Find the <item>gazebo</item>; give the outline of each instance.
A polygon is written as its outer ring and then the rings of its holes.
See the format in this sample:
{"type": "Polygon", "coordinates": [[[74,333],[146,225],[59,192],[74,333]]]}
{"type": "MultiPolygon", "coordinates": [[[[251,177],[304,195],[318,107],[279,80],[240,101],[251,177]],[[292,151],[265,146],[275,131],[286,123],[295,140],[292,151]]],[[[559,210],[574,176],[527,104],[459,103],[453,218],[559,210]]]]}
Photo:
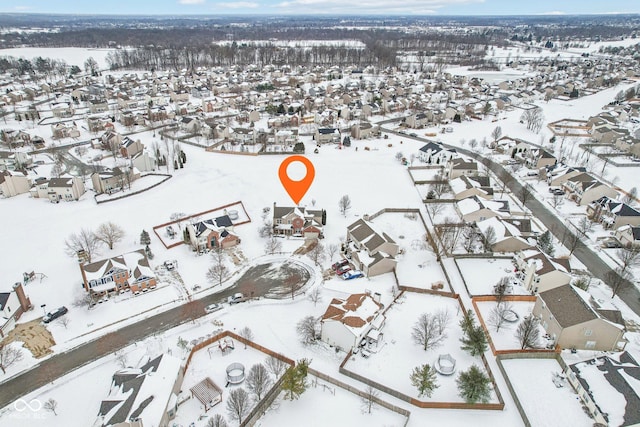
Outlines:
{"type": "Polygon", "coordinates": [[[190,389],[192,396],[198,399],[204,406],[205,412],[214,406],[222,401],[222,390],[209,378],[207,377],[195,385],[190,389]]]}

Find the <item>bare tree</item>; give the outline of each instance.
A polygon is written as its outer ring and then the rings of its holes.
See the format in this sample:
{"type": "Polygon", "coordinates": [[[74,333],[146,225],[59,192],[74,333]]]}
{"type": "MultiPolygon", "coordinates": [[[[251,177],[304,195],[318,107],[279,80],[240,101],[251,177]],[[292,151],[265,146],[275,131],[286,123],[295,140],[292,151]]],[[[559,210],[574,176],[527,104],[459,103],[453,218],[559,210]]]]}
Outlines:
{"type": "Polygon", "coordinates": [[[427,203],[426,206],[432,221],[436,222],[435,221],[438,215],[444,211],[445,207],[446,206],[442,203],[427,203]]]}
{"type": "Polygon", "coordinates": [[[58,319],[58,323],[64,327],[66,329],[68,329],[68,325],[70,324],[70,319],[68,316],[64,316],[58,319]]]}
{"type": "Polygon", "coordinates": [[[121,352],[116,352],[115,355],[117,364],[122,368],[126,368],[128,363],[127,356],[125,353],[121,352]]]}
{"type": "Polygon", "coordinates": [[[433,182],[429,186],[429,192],[432,192],[439,198],[445,193],[449,191],[450,187],[446,179],[443,175],[442,172],[438,172],[433,178],[433,182]]]}
{"type": "Polygon", "coordinates": [[[24,355],[22,349],[11,345],[5,341],[6,342],[0,342],[0,368],[5,375],[6,373],[6,369],[16,363],[22,360],[24,355]]]}
{"type": "Polygon", "coordinates": [[[523,350],[527,348],[537,348],[538,344],[539,336],[539,319],[532,315],[528,315],[530,316],[526,316],[518,326],[515,334],[523,350]]]}
{"type": "Polygon", "coordinates": [[[340,199],[338,203],[339,208],[341,215],[342,213],[345,218],[347,213],[351,208],[351,201],[349,196],[347,195],[343,195],[340,199]]]}
{"type": "Polygon", "coordinates": [[[489,324],[495,327],[497,333],[504,324],[507,320],[506,319],[506,315],[508,311],[512,311],[512,306],[505,302],[503,302],[498,304],[491,310],[489,318],[489,324]]]}
{"type": "Polygon", "coordinates": [[[326,252],[330,262],[333,262],[333,259],[337,252],[338,252],[339,246],[336,244],[335,243],[331,243],[326,246],[326,252]]]}
{"type": "Polygon", "coordinates": [[[526,208],[527,202],[533,199],[534,198],[532,189],[531,185],[527,183],[521,187],[517,194],[517,196],[522,205],[526,213],[526,208]]]}
{"type": "Polygon", "coordinates": [[[227,410],[231,418],[238,421],[239,424],[242,424],[243,419],[249,410],[250,402],[250,398],[248,393],[242,388],[235,388],[229,392],[227,399],[227,410]]]}
{"type": "Polygon", "coordinates": [[[324,261],[325,257],[325,250],[324,245],[323,245],[318,241],[317,240],[316,244],[311,250],[308,254],[308,255],[317,267],[318,266],[324,261]]]}
{"type": "Polygon", "coordinates": [[[424,351],[437,347],[446,337],[445,333],[440,334],[440,327],[438,323],[438,319],[434,315],[427,313],[422,313],[412,328],[412,337],[415,343],[422,346],[424,351]]]}
{"type": "MultiPolygon", "coordinates": [[[[249,327],[246,326],[239,331],[239,335],[243,338],[248,341],[252,341],[255,339],[254,335],[252,331],[249,327]]],[[[246,349],[247,348],[247,344],[245,342],[244,348],[246,349]]]]}
{"type": "Polygon", "coordinates": [[[58,403],[55,399],[51,398],[48,399],[48,400],[44,402],[43,407],[46,410],[51,412],[55,415],[57,416],[57,412],[56,411],[58,404],[58,403]]]}
{"type": "Polygon", "coordinates": [[[593,224],[586,216],[581,218],[576,226],[577,230],[583,235],[585,236],[593,230],[593,224]]]}
{"type": "Polygon", "coordinates": [[[230,272],[225,262],[226,258],[226,255],[223,249],[218,245],[214,249],[211,253],[212,262],[212,266],[208,270],[206,274],[207,279],[212,282],[217,282],[218,285],[222,285],[222,283],[230,276],[230,272]]]}
{"type": "Polygon", "coordinates": [[[580,243],[580,235],[576,233],[571,232],[567,227],[563,232],[562,237],[562,243],[569,251],[569,255],[572,255],[579,245],[580,243]]]}
{"type": "Polygon", "coordinates": [[[311,344],[316,342],[316,327],[318,322],[316,317],[309,315],[300,320],[296,325],[296,329],[297,333],[301,340],[303,344],[311,344]]]}
{"type": "Polygon", "coordinates": [[[636,187],[632,187],[629,191],[625,193],[623,198],[622,201],[627,204],[630,205],[636,204],[635,203],[638,196],[638,191],[636,187]]]}
{"type": "Polygon", "coordinates": [[[214,416],[209,418],[207,422],[207,427],[228,427],[228,425],[226,421],[222,415],[220,414],[214,414],[214,416]]]}
{"type": "Polygon", "coordinates": [[[265,366],[274,377],[279,378],[282,373],[286,370],[288,364],[282,360],[274,356],[269,356],[265,361],[265,366]]]}
{"type": "Polygon", "coordinates": [[[109,221],[100,225],[97,230],[95,234],[97,239],[108,246],[111,251],[113,248],[114,244],[122,240],[125,234],[124,230],[121,227],[114,223],[109,221]]]}
{"type": "Polygon", "coordinates": [[[551,199],[551,202],[550,202],[553,207],[557,209],[558,208],[563,205],[565,199],[563,195],[555,195],[555,193],[551,199]]]}
{"type": "Polygon", "coordinates": [[[491,137],[493,138],[494,143],[496,143],[498,139],[502,136],[502,130],[500,126],[496,126],[491,133],[491,137]]]}
{"type": "Polygon", "coordinates": [[[254,394],[257,401],[260,401],[265,393],[269,388],[271,384],[271,380],[267,370],[263,364],[259,363],[252,366],[247,376],[246,381],[248,390],[254,394]]]}
{"type": "Polygon", "coordinates": [[[541,108],[538,107],[534,108],[526,109],[520,117],[520,121],[526,124],[528,130],[530,130],[536,133],[539,133],[544,123],[545,118],[541,108]]]}
{"type": "Polygon", "coordinates": [[[614,270],[610,270],[606,275],[606,282],[608,286],[612,289],[612,298],[616,296],[619,290],[626,282],[632,278],[631,274],[627,271],[624,270],[620,267],[618,267],[614,270]]]}
{"type": "Polygon", "coordinates": [[[446,330],[450,321],[450,314],[447,308],[436,311],[434,316],[436,323],[435,322],[436,330],[437,334],[441,336],[445,335],[446,330]]]}
{"type": "Polygon", "coordinates": [[[626,272],[630,269],[636,267],[640,265],[640,248],[636,246],[629,246],[616,250],[616,256],[620,262],[621,271],[626,272]]]}
{"type": "Polygon", "coordinates": [[[276,236],[272,236],[267,239],[267,240],[265,244],[265,254],[272,255],[282,250],[282,244],[279,238],[275,237],[276,236]]]}
{"type": "Polygon", "coordinates": [[[495,228],[492,226],[488,226],[485,230],[483,236],[483,241],[485,249],[485,251],[489,252],[493,250],[493,246],[497,240],[497,234],[495,228]]]}
{"type": "Polygon", "coordinates": [[[503,302],[505,295],[511,286],[511,279],[507,276],[503,276],[494,286],[494,293],[496,300],[497,304],[501,304],[503,302]]]}
{"type": "Polygon", "coordinates": [[[93,256],[97,254],[101,242],[93,231],[82,228],[80,232],[71,234],[65,241],[65,253],[71,257],[76,257],[80,251],[84,251],[90,263],[93,257],[93,256]]]}
{"type": "Polygon", "coordinates": [[[314,307],[316,306],[318,302],[322,299],[322,291],[320,287],[316,285],[309,293],[309,299],[314,303],[314,307]]]}
{"type": "Polygon", "coordinates": [[[361,396],[363,408],[366,413],[370,414],[379,396],[379,392],[374,388],[372,386],[368,386],[365,390],[363,396],[361,396]]]}

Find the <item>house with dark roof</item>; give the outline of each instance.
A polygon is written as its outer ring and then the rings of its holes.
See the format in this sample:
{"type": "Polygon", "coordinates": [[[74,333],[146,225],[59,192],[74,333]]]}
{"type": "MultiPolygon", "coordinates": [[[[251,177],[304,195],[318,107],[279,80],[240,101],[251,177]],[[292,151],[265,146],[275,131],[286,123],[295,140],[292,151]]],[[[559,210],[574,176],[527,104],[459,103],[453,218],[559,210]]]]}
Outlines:
{"type": "Polygon", "coordinates": [[[640,211],[639,211],[625,203],[614,200],[609,197],[604,196],[590,203],[587,207],[587,217],[593,221],[602,223],[605,228],[609,228],[616,229],[623,225],[640,226],[640,211]]]}
{"type": "Polygon", "coordinates": [[[139,368],[124,368],[114,373],[107,397],[101,402],[96,421],[92,426],[109,427],[131,427],[168,426],[170,420],[174,418],[177,410],[177,396],[180,391],[183,375],[180,359],[164,354],[150,360],[139,368]]]}
{"type": "Polygon", "coordinates": [[[6,198],[29,192],[31,185],[31,181],[25,173],[21,171],[0,170],[0,196],[6,198]]]}
{"type": "Polygon", "coordinates": [[[625,351],[615,355],[605,355],[570,365],[565,369],[564,373],[576,392],[584,406],[597,424],[604,425],[635,426],[640,425],[640,390],[632,385],[640,380],[640,366],[630,353],[625,351]],[[611,393],[615,389],[617,399],[623,405],[611,405],[611,393]],[[601,384],[609,385],[613,390],[608,387],[596,386],[596,381],[601,384]]]}
{"type": "Polygon", "coordinates": [[[625,225],[620,227],[615,231],[614,235],[616,239],[620,242],[622,246],[633,246],[640,247],[640,227],[627,225],[625,225]]]}
{"type": "Polygon", "coordinates": [[[555,344],[565,349],[571,348],[587,350],[612,351],[620,351],[624,349],[628,341],[624,336],[625,332],[624,320],[618,310],[602,310],[588,293],[568,284],[539,293],[531,313],[539,319],[542,326],[555,344]]]}
{"type": "Polygon", "coordinates": [[[447,175],[448,179],[452,180],[459,177],[463,175],[469,176],[473,176],[478,175],[479,170],[478,167],[478,163],[472,160],[468,161],[460,158],[451,158],[446,164],[445,168],[447,175]]]}
{"type": "Polygon", "coordinates": [[[125,158],[132,158],[144,150],[144,146],[139,139],[135,140],[132,139],[127,136],[124,136],[120,145],[120,154],[125,158]]]}
{"type": "Polygon", "coordinates": [[[515,258],[516,268],[517,272],[523,281],[523,286],[533,293],[540,293],[557,287],[566,285],[571,282],[571,270],[569,260],[565,258],[551,258],[543,252],[537,249],[519,251],[515,258]]]}
{"type": "Polygon", "coordinates": [[[58,178],[44,179],[36,179],[30,190],[31,197],[36,198],[47,198],[52,202],[57,203],[60,201],[75,201],[80,199],[80,198],[86,191],[82,178],[75,176],[63,176],[58,178]]]}
{"type": "Polygon", "coordinates": [[[440,144],[436,142],[430,141],[420,148],[418,152],[418,159],[422,162],[429,164],[440,164],[444,165],[448,161],[453,158],[457,157],[457,153],[455,149],[446,149],[440,144]]]}
{"type": "Polygon", "coordinates": [[[91,176],[93,187],[97,194],[105,193],[110,194],[114,192],[120,191],[125,188],[130,186],[131,182],[140,177],[140,173],[134,168],[127,168],[115,167],[112,169],[93,173],[91,176]]]}
{"type": "Polygon", "coordinates": [[[323,228],[326,224],[326,211],[322,209],[316,210],[309,210],[303,207],[287,207],[277,206],[274,202],[273,211],[273,233],[277,235],[294,236],[301,236],[307,238],[323,238],[323,228]]]}
{"type": "Polygon", "coordinates": [[[333,143],[339,143],[341,140],[341,135],[339,129],[327,127],[323,128],[319,126],[316,130],[314,137],[316,144],[333,143]]]}
{"type": "Polygon", "coordinates": [[[399,245],[390,237],[386,233],[376,230],[373,223],[364,219],[360,219],[347,227],[347,243],[345,250],[347,258],[350,259],[357,269],[361,270],[367,277],[371,277],[393,271],[397,265],[397,261],[395,258],[399,251],[399,245]]]}
{"type": "Polygon", "coordinates": [[[112,292],[121,292],[130,290],[136,293],[141,291],[145,292],[156,287],[157,283],[155,275],[143,248],[138,250],[111,258],[85,264],[81,263],[80,268],[83,280],[84,287],[86,291],[92,294],[102,295],[112,292]]]}
{"type": "Polygon", "coordinates": [[[333,298],[320,320],[321,330],[321,340],[329,345],[348,351],[357,349],[368,335],[379,337],[379,332],[384,323],[383,306],[380,302],[378,293],[374,297],[364,294],[353,294],[345,299],[333,298]],[[372,335],[372,331],[379,331],[372,335]]]}
{"type": "Polygon", "coordinates": [[[449,181],[449,184],[456,200],[460,200],[474,196],[488,200],[493,199],[494,190],[490,183],[490,178],[487,176],[469,176],[463,175],[459,177],[449,181]]]}
{"type": "Polygon", "coordinates": [[[600,181],[587,173],[580,173],[570,178],[561,185],[566,194],[567,193],[569,199],[575,201],[577,205],[584,206],[588,205],[592,202],[604,196],[611,198],[615,198],[617,195],[617,191],[608,185],[600,181]]]}
{"type": "Polygon", "coordinates": [[[530,229],[530,220],[526,218],[518,219],[513,218],[511,222],[497,216],[476,223],[477,227],[486,239],[493,229],[494,240],[491,244],[491,251],[495,253],[503,253],[507,252],[512,253],[518,252],[535,246],[535,241],[531,242],[527,240],[528,236],[524,235],[521,229],[530,229]],[[519,224],[520,221],[528,223],[526,224],[519,224]]]}
{"type": "Polygon", "coordinates": [[[481,221],[497,216],[508,217],[511,215],[510,205],[509,201],[505,199],[499,200],[496,199],[488,200],[481,199],[475,195],[467,198],[460,200],[455,203],[455,207],[460,216],[465,222],[470,223],[481,221]]]}
{"type": "Polygon", "coordinates": [[[217,248],[226,249],[240,244],[241,240],[238,236],[233,233],[233,225],[232,221],[228,215],[224,215],[219,217],[201,221],[191,224],[187,224],[186,228],[190,243],[194,251],[198,252],[210,250],[217,248]]]}

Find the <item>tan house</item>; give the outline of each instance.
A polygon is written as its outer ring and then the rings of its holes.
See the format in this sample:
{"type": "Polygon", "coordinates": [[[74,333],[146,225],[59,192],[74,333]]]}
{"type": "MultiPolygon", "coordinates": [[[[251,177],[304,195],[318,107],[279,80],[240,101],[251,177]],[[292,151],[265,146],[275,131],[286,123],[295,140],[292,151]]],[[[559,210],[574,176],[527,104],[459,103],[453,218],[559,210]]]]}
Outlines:
{"type": "Polygon", "coordinates": [[[302,236],[306,238],[319,238],[323,237],[323,228],[326,223],[326,211],[322,209],[320,210],[308,210],[303,207],[277,207],[274,202],[273,211],[273,233],[277,235],[295,235],[302,236]]]}
{"type": "Polygon", "coordinates": [[[569,199],[575,201],[577,205],[584,206],[588,205],[594,201],[604,196],[611,198],[615,198],[617,195],[617,191],[588,174],[584,173],[568,179],[562,186],[569,199]]]}
{"type": "Polygon", "coordinates": [[[135,173],[135,169],[124,169],[116,167],[111,170],[107,170],[94,173],[91,176],[93,187],[96,193],[99,194],[105,193],[110,194],[114,192],[120,191],[131,184],[135,179],[139,178],[139,173],[135,173]]]}
{"type": "Polygon", "coordinates": [[[539,293],[569,284],[571,280],[570,267],[568,259],[550,258],[544,253],[536,249],[519,252],[515,259],[517,275],[523,280],[523,286],[533,293],[539,293]]]}
{"type": "Polygon", "coordinates": [[[602,223],[605,228],[609,228],[616,229],[625,225],[640,226],[640,211],[624,203],[617,201],[605,196],[594,201],[587,206],[587,217],[593,221],[602,223]]]}
{"type": "Polygon", "coordinates": [[[121,155],[125,158],[133,158],[144,150],[144,146],[139,139],[135,140],[132,139],[127,136],[125,136],[122,140],[120,147],[120,151],[121,155]]]}
{"type": "Polygon", "coordinates": [[[489,177],[485,176],[469,176],[463,175],[450,181],[449,183],[456,200],[460,200],[475,196],[488,200],[493,199],[494,190],[491,186],[489,177]]]}
{"type": "Polygon", "coordinates": [[[482,221],[498,216],[507,217],[511,215],[509,200],[482,200],[476,196],[473,196],[456,202],[455,207],[461,217],[465,222],[470,223],[482,221]]]}
{"type": "Polygon", "coordinates": [[[241,241],[239,237],[232,233],[233,229],[233,223],[227,214],[223,216],[198,222],[193,224],[187,224],[186,228],[190,244],[194,251],[198,252],[211,250],[217,248],[226,249],[238,245],[241,241]]]}
{"type": "Polygon", "coordinates": [[[71,138],[79,138],[81,134],[76,125],[72,123],[66,122],[59,122],[51,125],[52,136],[54,139],[71,138]]]}
{"type": "Polygon", "coordinates": [[[542,326],[560,348],[567,349],[573,348],[583,350],[606,351],[623,351],[626,345],[624,321],[620,312],[616,310],[604,310],[599,308],[588,293],[568,284],[539,293],[533,308],[532,314],[540,320],[542,326]]]}
{"type": "Polygon", "coordinates": [[[101,295],[113,292],[121,292],[130,290],[135,293],[155,288],[157,284],[156,278],[143,248],[138,250],[114,257],[86,264],[80,264],[80,268],[85,290],[94,294],[101,295]]]}
{"type": "Polygon", "coordinates": [[[470,176],[474,176],[479,174],[478,166],[477,162],[473,161],[468,161],[458,158],[453,158],[448,161],[446,165],[447,177],[451,180],[459,177],[463,175],[470,176]]]}
{"type": "Polygon", "coordinates": [[[375,125],[369,122],[362,122],[351,125],[351,137],[355,139],[364,139],[369,138],[380,135],[379,126],[375,125]]]}
{"type": "Polygon", "coordinates": [[[31,185],[31,181],[24,172],[18,171],[12,171],[6,170],[4,171],[0,171],[0,196],[7,198],[10,197],[29,192],[31,185]]]}
{"type": "Polygon", "coordinates": [[[399,245],[385,233],[376,231],[372,223],[363,219],[360,219],[347,227],[347,245],[346,250],[347,256],[358,270],[361,270],[367,277],[371,277],[393,271],[397,265],[397,261],[395,258],[399,251],[399,245]]]}
{"type": "Polygon", "coordinates": [[[341,139],[340,131],[336,128],[322,128],[320,127],[316,129],[314,139],[317,144],[332,143],[339,143],[341,139]]]}
{"type": "Polygon", "coordinates": [[[327,309],[320,320],[321,330],[321,340],[331,346],[346,351],[357,351],[363,342],[367,343],[368,339],[380,340],[380,330],[384,324],[383,307],[379,300],[379,294],[374,298],[366,294],[353,294],[345,299],[333,298],[327,309]]]}
{"type": "Polygon", "coordinates": [[[73,176],[65,176],[67,177],[53,178],[49,179],[46,183],[46,195],[41,195],[37,191],[38,197],[47,197],[52,202],[57,203],[62,200],[67,201],[77,201],[86,191],[83,180],[79,177],[73,176]]]}
{"type": "Polygon", "coordinates": [[[622,246],[631,246],[640,247],[640,227],[636,226],[625,225],[616,229],[614,236],[620,242],[622,246]]]}
{"type": "Polygon", "coordinates": [[[526,231],[522,231],[518,226],[519,225],[522,227],[523,223],[527,222],[529,231],[530,231],[530,220],[525,218],[519,219],[514,218],[511,222],[501,217],[493,217],[476,223],[485,238],[489,233],[490,227],[492,228],[495,238],[491,245],[491,251],[495,253],[514,253],[533,248],[535,244],[527,240],[526,231]]]}

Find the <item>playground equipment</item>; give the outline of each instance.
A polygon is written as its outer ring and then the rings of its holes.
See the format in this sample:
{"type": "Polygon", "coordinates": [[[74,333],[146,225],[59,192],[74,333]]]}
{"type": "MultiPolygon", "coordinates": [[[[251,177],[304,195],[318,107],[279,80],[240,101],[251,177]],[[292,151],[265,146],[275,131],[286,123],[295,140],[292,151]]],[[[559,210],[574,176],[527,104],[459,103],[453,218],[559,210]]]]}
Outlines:
{"type": "Polygon", "coordinates": [[[24,272],[23,275],[23,281],[24,285],[28,285],[26,284],[37,279],[41,282],[43,279],[47,277],[44,273],[37,273],[33,271],[29,272],[24,272]]]}

